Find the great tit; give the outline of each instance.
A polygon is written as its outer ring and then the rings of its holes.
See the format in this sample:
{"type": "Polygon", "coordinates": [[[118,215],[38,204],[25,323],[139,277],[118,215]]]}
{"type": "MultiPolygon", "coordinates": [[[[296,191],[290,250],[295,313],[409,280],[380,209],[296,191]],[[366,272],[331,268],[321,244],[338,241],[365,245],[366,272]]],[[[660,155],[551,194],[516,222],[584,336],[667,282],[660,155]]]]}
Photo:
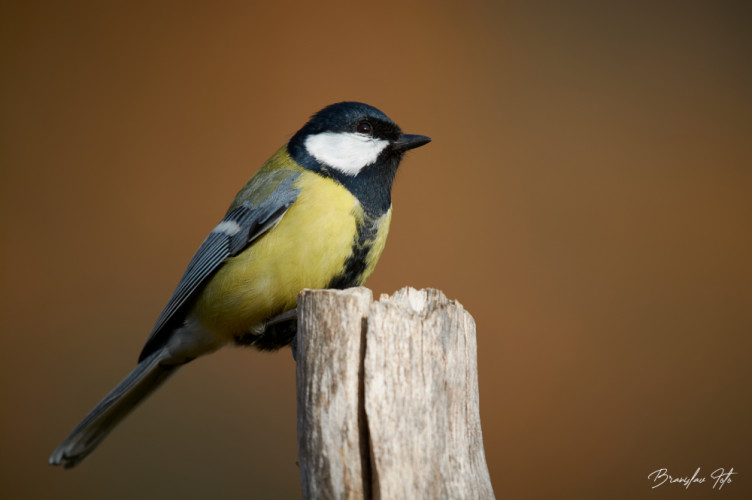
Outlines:
{"type": "Polygon", "coordinates": [[[343,288],[362,285],[370,276],[384,248],[391,217],[391,190],[395,174],[405,151],[430,143],[428,136],[406,134],[380,110],[360,102],[342,102],[328,106],[314,115],[289,141],[274,154],[238,193],[225,215],[199,247],[148,337],[135,369],[90,412],[53,453],[48,462],[70,468],[81,462],[136,406],[186,363],[228,344],[249,345],[266,351],[291,344],[298,326],[294,314],[298,294],[302,289],[343,288]]]}

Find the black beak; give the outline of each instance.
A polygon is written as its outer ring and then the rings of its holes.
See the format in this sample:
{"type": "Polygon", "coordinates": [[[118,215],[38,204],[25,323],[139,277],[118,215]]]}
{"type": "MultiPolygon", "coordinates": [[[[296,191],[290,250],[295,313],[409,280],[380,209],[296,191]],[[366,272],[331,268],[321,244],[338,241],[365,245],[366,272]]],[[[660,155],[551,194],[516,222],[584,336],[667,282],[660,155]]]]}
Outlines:
{"type": "Polygon", "coordinates": [[[392,146],[396,149],[401,151],[405,151],[419,147],[431,142],[431,138],[424,136],[420,135],[408,134],[403,134],[398,140],[392,143],[392,146]]]}

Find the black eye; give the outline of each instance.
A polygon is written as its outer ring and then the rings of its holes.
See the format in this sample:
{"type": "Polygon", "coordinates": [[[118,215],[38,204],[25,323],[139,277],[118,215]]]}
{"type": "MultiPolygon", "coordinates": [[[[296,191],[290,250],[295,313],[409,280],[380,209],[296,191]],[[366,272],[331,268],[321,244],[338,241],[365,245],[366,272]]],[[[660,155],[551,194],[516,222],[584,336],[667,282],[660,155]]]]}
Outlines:
{"type": "Polygon", "coordinates": [[[372,125],[367,121],[362,121],[360,122],[359,122],[356,128],[356,132],[363,134],[371,135],[373,130],[372,125]]]}

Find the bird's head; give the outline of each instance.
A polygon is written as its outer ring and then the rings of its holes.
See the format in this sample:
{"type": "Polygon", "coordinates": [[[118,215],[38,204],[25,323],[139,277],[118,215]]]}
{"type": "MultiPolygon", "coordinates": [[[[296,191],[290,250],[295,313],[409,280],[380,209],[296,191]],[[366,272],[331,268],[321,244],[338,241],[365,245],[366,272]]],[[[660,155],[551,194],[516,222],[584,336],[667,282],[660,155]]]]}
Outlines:
{"type": "Polygon", "coordinates": [[[288,146],[291,156],[304,167],[319,170],[335,171],[341,175],[354,177],[370,167],[398,163],[405,151],[427,144],[432,139],[420,135],[404,134],[399,127],[387,116],[379,110],[366,104],[355,102],[341,102],[327,107],[315,114],[308,123],[293,136],[288,146]]]}

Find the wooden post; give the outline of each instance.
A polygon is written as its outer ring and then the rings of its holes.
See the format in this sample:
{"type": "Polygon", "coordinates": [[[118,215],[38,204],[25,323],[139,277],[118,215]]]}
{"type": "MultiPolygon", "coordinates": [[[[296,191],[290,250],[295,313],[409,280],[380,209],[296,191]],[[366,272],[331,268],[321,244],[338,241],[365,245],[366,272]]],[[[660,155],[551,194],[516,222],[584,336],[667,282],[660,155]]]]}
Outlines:
{"type": "Polygon", "coordinates": [[[494,498],[483,449],[479,412],[475,323],[458,302],[449,300],[439,290],[406,288],[372,303],[371,291],[362,287],[346,290],[304,290],[298,297],[297,378],[299,464],[304,499],[447,499],[494,498]]]}

